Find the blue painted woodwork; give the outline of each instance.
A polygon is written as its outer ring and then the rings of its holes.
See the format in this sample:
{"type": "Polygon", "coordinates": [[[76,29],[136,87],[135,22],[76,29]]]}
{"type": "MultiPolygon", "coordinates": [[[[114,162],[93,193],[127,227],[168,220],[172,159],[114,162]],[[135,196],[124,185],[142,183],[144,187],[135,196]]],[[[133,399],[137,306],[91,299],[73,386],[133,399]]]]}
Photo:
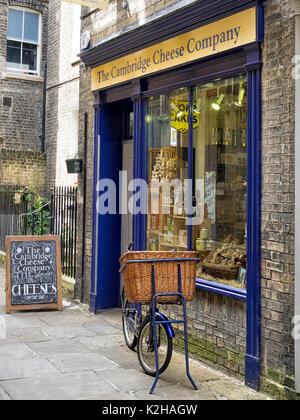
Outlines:
{"type": "Polygon", "coordinates": [[[247,294],[246,290],[241,289],[210,281],[209,281],[202,279],[196,279],[196,288],[202,290],[211,292],[223,295],[244,301],[247,301],[247,294]]]}
{"type": "MultiPolygon", "coordinates": [[[[134,118],[134,157],[133,172],[134,178],[137,178],[147,180],[147,163],[145,133],[145,126],[144,122],[145,118],[145,102],[141,98],[139,94],[139,87],[133,98],[134,118]]],[[[142,250],[147,248],[146,241],[147,215],[140,214],[136,215],[133,215],[133,250],[142,250]]]]}
{"type": "Polygon", "coordinates": [[[99,156],[95,163],[94,180],[94,197],[93,244],[92,267],[92,274],[91,297],[90,310],[95,313],[99,309],[105,309],[119,306],[120,298],[119,265],[121,236],[120,235],[120,229],[121,217],[118,211],[119,206],[117,193],[116,214],[112,214],[98,215],[96,208],[96,203],[98,198],[103,192],[96,192],[98,180],[109,179],[114,181],[118,188],[119,182],[119,172],[121,169],[121,137],[120,127],[121,115],[120,111],[111,108],[110,106],[99,104],[95,113],[99,121],[95,124],[95,154],[99,156]],[[100,149],[102,153],[98,153],[100,149]]]}
{"type": "Polygon", "coordinates": [[[260,61],[256,63],[252,62],[246,67],[248,78],[248,89],[251,93],[248,98],[248,138],[247,153],[248,157],[247,178],[247,294],[248,298],[247,303],[247,338],[246,361],[246,384],[251,387],[257,390],[259,389],[260,363],[261,349],[261,244],[261,78],[260,61]]]}

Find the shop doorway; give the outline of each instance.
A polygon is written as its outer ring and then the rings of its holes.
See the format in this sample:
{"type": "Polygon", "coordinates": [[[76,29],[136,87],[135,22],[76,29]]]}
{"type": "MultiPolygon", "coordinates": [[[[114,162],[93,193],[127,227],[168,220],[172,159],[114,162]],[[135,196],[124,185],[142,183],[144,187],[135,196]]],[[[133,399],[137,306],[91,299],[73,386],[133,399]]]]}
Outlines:
{"type": "Polygon", "coordinates": [[[97,156],[97,163],[94,169],[95,173],[97,199],[95,209],[95,241],[93,245],[93,250],[95,261],[92,277],[90,307],[91,311],[95,312],[99,309],[115,308],[120,306],[120,288],[119,259],[131,240],[132,233],[131,220],[131,215],[121,214],[120,209],[121,202],[119,193],[120,189],[120,171],[127,171],[128,182],[133,176],[133,141],[132,100],[127,100],[103,105],[100,110],[98,132],[94,133],[97,137],[97,146],[95,152],[97,156]],[[101,210],[99,203],[105,208],[107,201],[104,197],[110,187],[115,190],[115,211],[105,211],[101,210]]]}

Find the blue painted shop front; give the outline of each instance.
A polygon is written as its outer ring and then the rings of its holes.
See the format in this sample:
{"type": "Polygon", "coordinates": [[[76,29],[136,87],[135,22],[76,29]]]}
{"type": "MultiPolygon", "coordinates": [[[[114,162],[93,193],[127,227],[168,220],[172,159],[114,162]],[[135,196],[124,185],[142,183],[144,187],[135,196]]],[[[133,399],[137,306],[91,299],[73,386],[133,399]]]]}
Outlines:
{"type": "MultiPolygon", "coordinates": [[[[97,189],[98,181],[102,179],[112,179],[119,188],[119,172],[122,168],[122,148],[124,119],[123,106],[131,108],[134,116],[133,145],[133,177],[148,180],[147,129],[146,125],[147,101],[156,95],[167,94],[175,89],[186,87],[189,102],[187,145],[188,175],[190,179],[194,177],[193,167],[194,163],[193,150],[193,120],[194,86],[208,84],[216,80],[223,80],[244,75],[247,83],[247,240],[247,272],[246,289],[197,278],[197,288],[239,299],[247,302],[247,342],[245,366],[245,379],[248,386],[258,390],[260,371],[260,280],[261,270],[260,263],[261,257],[260,240],[261,218],[261,162],[260,158],[261,128],[261,61],[260,44],[263,40],[263,9],[260,1],[222,1],[223,8],[218,11],[211,10],[210,22],[251,7],[257,7],[257,36],[255,42],[186,64],[94,92],[95,97],[94,146],[94,175],[92,269],[91,278],[90,308],[91,312],[119,306],[120,296],[119,260],[121,251],[121,216],[118,211],[114,214],[98,215],[97,203],[100,193],[97,189]],[[232,6],[229,13],[226,3],[232,6]]],[[[136,250],[147,250],[147,215],[137,214],[132,217],[132,239],[136,250]]],[[[191,225],[187,229],[187,248],[193,250],[193,229],[191,225]]],[[[116,209],[119,207],[119,198],[117,193],[116,209]]],[[[174,14],[172,21],[177,20],[174,14]]]]}

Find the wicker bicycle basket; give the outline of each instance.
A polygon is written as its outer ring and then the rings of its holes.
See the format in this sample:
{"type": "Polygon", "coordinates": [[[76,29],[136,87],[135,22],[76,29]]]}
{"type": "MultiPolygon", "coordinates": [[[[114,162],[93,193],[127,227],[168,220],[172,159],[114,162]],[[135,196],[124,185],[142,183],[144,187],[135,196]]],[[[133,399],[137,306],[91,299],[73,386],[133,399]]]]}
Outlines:
{"type": "MultiPolygon", "coordinates": [[[[123,255],[120,260],[121,265],[127,264],[126,262],[134,260],[154,260],[158,259],[162,262],[155,262],[155,283],[156,293],[179,293],[178,280],[178,262],[163,261],[166,259],[186,259],[197,258],[197,253],[188,251],[137,251],[135,252],[129,252],[123,255]]],[[[125,291],[128,299],[131,303],[149,304],[152,300],[153,295],[152,278],[152,263],[143,262],[143,263],[128,263],[123,272],[123,279],[125,291]]],[[[181,270],[182,292],[187,302],[190,301],[195,297],[196,275],[196,269],[197,261],[180,261],[181,270]]],[[[157,302],[162,303],[179,303],[179,296],[169,296],[167,297],[161,297],[157,298],[157,302]]]]}

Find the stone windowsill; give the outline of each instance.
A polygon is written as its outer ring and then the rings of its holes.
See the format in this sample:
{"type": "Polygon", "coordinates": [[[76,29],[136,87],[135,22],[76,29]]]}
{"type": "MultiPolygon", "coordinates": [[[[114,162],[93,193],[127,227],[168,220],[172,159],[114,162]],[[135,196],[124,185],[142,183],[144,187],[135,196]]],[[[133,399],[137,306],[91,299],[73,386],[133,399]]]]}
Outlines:
{"type": "Polygon", "coordinates": [[[14,79],[30,81],[38,82],[40,83],[44,81],[44,78],[42,77],[27,75],[17,74],[4,72],[2,75],[5,79],[14,79]]]}

